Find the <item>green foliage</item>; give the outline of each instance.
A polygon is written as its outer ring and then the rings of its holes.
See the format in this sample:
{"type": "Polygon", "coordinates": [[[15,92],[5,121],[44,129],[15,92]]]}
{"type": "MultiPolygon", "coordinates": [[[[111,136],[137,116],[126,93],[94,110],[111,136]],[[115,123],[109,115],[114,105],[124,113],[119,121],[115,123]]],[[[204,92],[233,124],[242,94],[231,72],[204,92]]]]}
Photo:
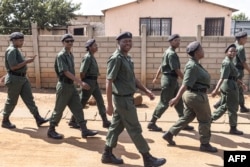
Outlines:
{"type": "Polygon", "coordinates": [[[236,14],[232,16],[232,20],[239,21],[248,21],[249,20],[245,13],[238,13],[240,14],[236,14]]]}
{"type": "Polygon", "coordinates": [[[54,26],[67,26],[69,21],[76,18],[74,12],[80,9],[80,4],[73,4],[72,1],[64,0],[0,0],[0,34],[10,34],[11,32],[18,31],[22,32],[25,34],[31,34],[31,26],[33,22],[36,22],[39,28],[44,29],[49,29],[54,26]]]}

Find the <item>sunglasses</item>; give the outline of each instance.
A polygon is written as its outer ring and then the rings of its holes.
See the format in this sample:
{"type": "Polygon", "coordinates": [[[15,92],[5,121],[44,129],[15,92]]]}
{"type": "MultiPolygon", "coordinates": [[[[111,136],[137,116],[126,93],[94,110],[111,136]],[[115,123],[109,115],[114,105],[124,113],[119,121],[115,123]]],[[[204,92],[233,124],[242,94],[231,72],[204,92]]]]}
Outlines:
{"type": "Polygon", "coordinates": [[[75,41],[73,40],[66,40],[63,42],[67,43],[71,43],[69,42],[73,43],[75,41]]]}

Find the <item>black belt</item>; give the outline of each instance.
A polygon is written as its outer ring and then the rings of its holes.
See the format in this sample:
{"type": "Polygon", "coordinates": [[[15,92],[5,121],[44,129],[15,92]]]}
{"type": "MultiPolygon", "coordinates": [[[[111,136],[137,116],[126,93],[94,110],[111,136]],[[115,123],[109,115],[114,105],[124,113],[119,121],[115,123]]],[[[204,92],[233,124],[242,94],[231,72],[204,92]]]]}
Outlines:
{"type": "Polygon", "coordinates": [[[199,92],[206,93],[207,91],[207,89],[206,88],[196,89],[194,89],[189,87],[186,89],[192,92],[199,92]]]}
{"type": "Polygon", "coordinates": [[[235,67],[240,70],[244,70],[244,67],[239,65],[236,65],[235,67]]]}
{"type": "Polygon", "coordinates": [[[113,95],[121,97],[129,97],[133,96],[133,94],[121,95],[114,93],[112,93],[113,95]]]}
{"type": "Polygon", "coordinates": [[[68,78],[59,78],[59,81],[64,83],[73,84],[73,80],[72,80],[68,78]]]}
{"type": "Polygon", "coordinates": [[[162,73],[165,75],[173,76],[174,77],[178,77],[178,75],[174,73],[162,73]]]}
{"type": "Polygon", "coordinates": [[[96,76],[88,76],[84,78],[92,80],[97,80],[98,77],[96,76]]]}
{"type": "Polygon", "coordinates": [[[7,72],[12,75],[25,77],[26,75],[26,73],[20,73],[11,71],[7,72]]]}
{"type": "Polygon", "coordinates": [[[232,80],[237,81],[237,77],[231,76],[229,76],[228,79],[232,80]]]}

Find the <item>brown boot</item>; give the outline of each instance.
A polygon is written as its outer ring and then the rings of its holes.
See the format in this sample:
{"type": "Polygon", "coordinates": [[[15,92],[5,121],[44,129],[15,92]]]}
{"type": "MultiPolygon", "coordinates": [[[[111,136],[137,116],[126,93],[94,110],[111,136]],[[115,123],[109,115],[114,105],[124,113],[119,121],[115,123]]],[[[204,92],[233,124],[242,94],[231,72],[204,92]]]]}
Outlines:
{"type": "Polygon", "coordinates": [[[105,147],[103,155],[102,153],[102,157],[101,159],[102,163],[106,163],[117,164],[123,164],[123,160],[119,158],[117,158],[113,155],[112,151],[112,147],[106,146],[105,147]]]}
{"type": "Polygon", "coordinates": [[[158,158],[154,157],[148,152],[146,153],[141,153],[143,158],[144,166],[145,167],[155,167],[160,166],[166,163],[166,159],[164,158],[158,158]]]}
{"type": "Polygon", "coordinates": [[[2,125],[3,128],[12,129],[16,128],[16,126],[10,122],[9,117],[10,116],[3,116],[2,125]]]}

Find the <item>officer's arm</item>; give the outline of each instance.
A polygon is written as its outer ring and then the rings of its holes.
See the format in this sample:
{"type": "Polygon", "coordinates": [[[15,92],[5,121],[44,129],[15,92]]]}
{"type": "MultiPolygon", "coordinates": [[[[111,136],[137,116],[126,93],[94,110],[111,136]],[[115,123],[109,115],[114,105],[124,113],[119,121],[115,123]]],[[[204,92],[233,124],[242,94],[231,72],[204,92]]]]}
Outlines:
{"type": "Polygon", "coordinates": [[[250,75],[250,68],[246,62],[243,62],[242,64],[245,70],[246,69],[250,75]]]}
{"type": "Polygon", "coordinates": [[[33,58],[29,58],[20,63],[16,64],[18,65],[10,66],[10,68],[13,72],[14,71],[19,69],[23,67],[27,64],[33,62],[35,57],[31,57],[33,58]]]}
{"type": "Polygon", "coordinates": [[[75,77],[76,76],[71,73],[72,72],[67,71],[63,71],[64,75],[68,78],[74,81],[79,84],[81,84],[81,80],[79,80],[79,79],[75,77]]]}
{"type": "Polygon", "coordinates": [[[137,79],[136,80],[136,87],[145,93],[150,99],[151,100],[153,100],[155,97],[155,95],[147,88],[137,79]]]}
{"type": "Polygon", "coordinates": [[[154,80],[157,80],[159,76],[161,73],[161,67],[160,65],[155,76],[154,80]]]}
{"type": "Polygon", "coordinates": [[[183,79],[183,74],[180,69],[176,69],[175,71],[178,76],[182,79],[183,79]]]}
{"type": "Polygon", "coordinates": [[[111,79],[107,79],[106,82],[106,90],[107,104],[106,113],[111,116],[113,114],[113,110],[115,109],[113,109],[112,96],[112,86],[113,80],[111,79]]]}
{"type": "Polygon", "coordinates": [[[222,83],[223,83],[224,79],[223,78],[219,79],[219,80],[215,88],[212,92],[211,94],[213,98],[214,97],[218,94],[218,93],[222,83]]]}
{"type": "Polygon", "coordinates": [[[81,72],[80,75],[81,80],[82,80],[86,77],[86,73],[85,72],[81,72]]]}
{"type": "Polygon", "coordinates": [[[106,82],[106,89],[107,103],[108,107],[109,106],[113,105],[112,100],[112,84],[113,80],[111,79],[107,79],[106,82]]]}
{"type": "Polygon", "coordinates": [[[171,106],[171,107],[176,105],[179,101],[183,94],[187,89],[187,86],[186,85],[182,85],[179,90],[177,94],[174,98],[169,101],[169,106],[171,106]]]}

